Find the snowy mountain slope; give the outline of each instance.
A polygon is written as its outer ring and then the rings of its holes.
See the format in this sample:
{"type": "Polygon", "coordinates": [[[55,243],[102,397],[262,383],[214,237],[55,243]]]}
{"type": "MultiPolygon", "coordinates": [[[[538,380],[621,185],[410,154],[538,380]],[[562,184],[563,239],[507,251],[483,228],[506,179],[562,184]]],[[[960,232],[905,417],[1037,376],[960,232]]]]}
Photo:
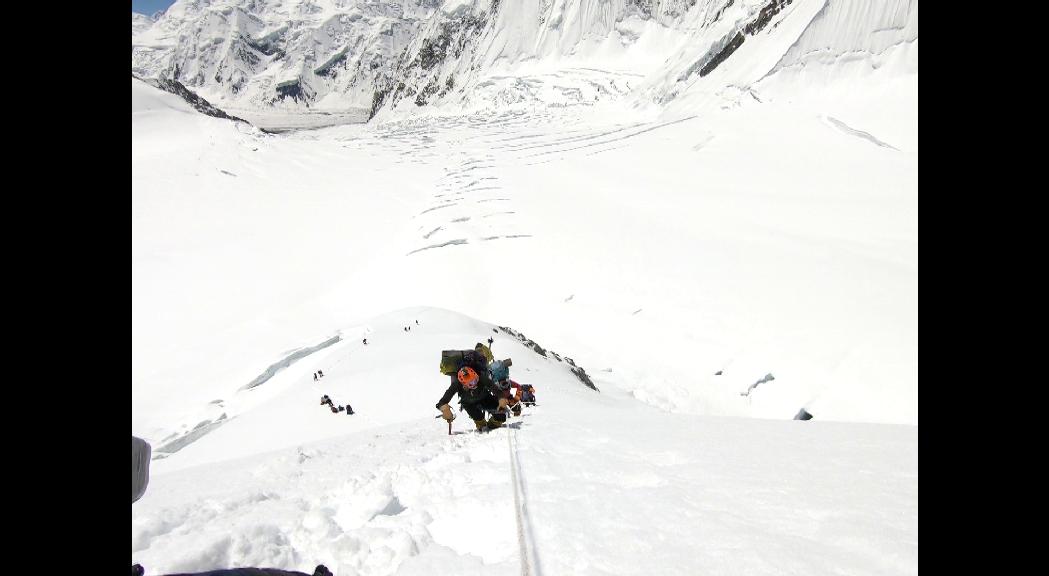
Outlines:
{"type": "Polygon", "coordinates": [[[916,1],[828,3],[807,29],[769,74],[755,85],[759,92],[821,114],[827,122],[843,132],[879,144],[918,153],[918,5],[916,1]]]}
{"type": "Polygon", "coordinates": [[[308,571],[321,562],[339,575],[478,574],[528,567],[530,573],[685,574],[773,574],[802,570],[812,574],[917,574],[917,427],[683,416],[645,407],[610,382],[597,378],[602,394],[586,388],[561,363],[540,357],[491,325],[443,310],[414,308],[387,314],[345,331],[368,335],[369,345],[349,339],[301,361],[258,387],[224,400],[229,422],[174,454],[152,462],[150,486],[132,509],[132,561],[144,565],[148,573],[198,571],[239,566],[265,566],[308,571]],[[500,430],[477,435],[465,413],[458,412],[451,437],[429,408],[448,382],[436,371],[436,350],[450,342],[466,343],[493,333],[495,356],[514,358],[513,378],[537,387],[538,404],[500,430]],[[333,414],[317,401],[322,394],[353,405],[356,415],[333,414]],[[320,367],[326,376],[314,383],[309,375],[320,367]]]}
{"type": "Polygon", "coordinates": [[[802,406],[821,419],[917,423],[917,156],[848,134],[808,111],[782,103],[743,102],[698,118],[667,120],[623,108],[611,120],[593,109],[426,118],[324,131],[305,137],[272,137],[202,116],[189,122],[175,113],[133,116],[133,429],[152,441],[222,414],[200,414],[201,407],[246,385],[289,350],[313,345],[380,312],[425,304],[515,327],[573,358],[648,403],[679,412],[792,418],[802,406]],[[775,378],[743,396],[751,385],[771,373],[775,378]],[[453,282],[465,262],[475,270],[453,282]]]}
{"type": "MultiPolygon", "coordinates": [[[[250,225],[251,214],[260,207],[256,185],[225,187],[223,180],[240,181],[263,169],[269,151],[263,134],[251,126],[202,115],[183,99],[132,78],[133,292],[133,382],[149,382],[148,395],[133,390],[133,426],[152,442],[157,440],[147,426],[140,428],[140,419],[147,419],[161,408],[178,408],[181,402],[194,411],[213,399],[211,387],[228,376],[209,367],[206,373],[198,369],[201,354],[222,341],[207,341],[208,335],[221,337],[226,330],[247,318],[257,321],[263,298],[255,298],[249,289],[222,281],[232,272],[250,270],[253,276],[270,269],[271,256],[253,252],[271,248],[265,228],[274,221],[259,218],[259,229],[250,225]],[[201,252],[210,255],[205,261],[197,257],[201,252]],[[211,308],[208,302],[222,302],[211,308]]],[[[238,353],[225,346],[211,351],[220,357],[238,353]]],[[[227,366],[220,368],[247,375],[254,368],[227,366]]],[[[273,174],[265,179],[271,185],[282,181],[273,174]]]]}
{"type": "MultiPolygon", "coordinates": [[[[361,13],[333,35],[405,22],[373,78],[405,80],[397,106],[390,92],[372,123],[276,135],[200,113],[185,100],[132,79],[133,276],[133,432],[154,444],[153,474],[146,495],[133,506],[133,556],[150,574],[258,564],[308,570],[321,561],[340,574],[466,574],[531,567],[536,574],[606,574],[917,574],[917,3],[852,0],[773,2],[503,0],[493,14],[489,2],[177,2],[158,23],[133,34],[133,64],[165,66],[180,45],[186,68],[198,71],[223,100],[284,127],[326,124],[330,119],[296,118],[307,101],[291,94],[271,104],[273,80],[307,59],[302,45],[334,47],[316,28],[338,14],[361,13]],[[448,434],[433,405],[448,383],[436,370],[440,349],[470,346],[491,334],[496,356],[514,358],[513,378],[537,385],[540,406],[491,435],[448,434]],[[242,46],[271,34],[291,52],[258,59],[259,73],[214,46],[242,46]],[[246,79],[236,98],[207,77],[246,79]],[[318,403],[324,393],[358,412],[333,414],[318,403]],[[585,387],[564,357],[585,368],[600,392],[585,387]],[[439,88],[421,107],[413,102],[437,75],[439,88]],[[542,344],[529,347],[497,326],[510,326],[542,344]],[[790,422],[802,407],[816,419],[790,422]]],[[[341,89],[300,73],[300,95],[341,89]]],[[[352,98],[371,99],[364,75],[352,98]]],[[[378,52],[369,48],[345,56],[356,62],[378,52]]],[[[472,426],[461,412],[456,433],[472,426]]]]}
{"type": "MultiPolygon", "coordinates": [[[[472,348],[475,342],[494,337],[493,352],[500,358],[512,358],[514,379],[548,391],[557,388],[584,386],[568,361],[548,351],[544,357],[498,327],[438,309],[412,308],[378,317],[340,331],[355,336],[301,358],[259,385],[215,399],[196,417],[212,424],[198,427],[202,434],[194,434],[171,451],[158,442],[155,449],[155,470],[166,471],[294,446],[334,436],[434,416],[434,404],[448,386],[448,378],[436,370],[442,348],[472,348]],[[357,415],[331,414],[318,400],[327,393],[339,405],[351,404],[357,415]],[[312,381],[312,375],[319,367],[326,375],[318,382],[312,381]],[[369,344],[364,345],[357,335],[368,334],[369,344]],[[411,332],[402,331],[410,324],[411,332]]],[[[474,427],[464,411],[464,426],[474,427]]]]}
{"type": "MultiPolygon", "coordinates": [[[[778,574],[803,571],[810,574],[917,574],[917,431],[916,427],[734,419],[675,415],[644,408],[611,387],[600,395],[554,373],[514,371],[537,383],[539,405],[510,420],[511,427],[486,434],[468,433],[465,412],[454,423],[456,435],[448,436],[444,422],[415,412],[414,401],[405,403],[397,424],[382,424],[392,408],[365,399],[387,384],[359,371],[371,349],[356,348],[335,353],[325,364],[326,379],[315,385],[304,372],[281,399],[304,402],[252,422],[243,417],[241,438],[324,435],[330,438],[243,457],[242,445],[218,441],[233,423],[210,435],[227,458],[204,465],[167,470],[183,453],[156,462],[148,491],[132,508],[132,559],[153,574],[241,566],[269,566],[308,571],[321,562],[338,575],[441,574],[488,574],[494,571],[519,571],[526,559],[532,573],[559,574],[778,574]],[[333,414],[316,402],[323,391],[339,401],[353,400],[357,415],[333,414]]],[[[378,343],[400,335],[402,342],[387,345],[419,369],[434,370],[429,341],[433,322],[423,321],[420,334],[395,334],[410,314],[399,314],[378,343]]],[[[407,401],[420,392],[427,401],[444,386],[436,377],[428,384],[402,381],[397,387],[407,401]]],[[[468,326],[442,326],[447,341],[469,341],[474,332],[468,326]]]]}

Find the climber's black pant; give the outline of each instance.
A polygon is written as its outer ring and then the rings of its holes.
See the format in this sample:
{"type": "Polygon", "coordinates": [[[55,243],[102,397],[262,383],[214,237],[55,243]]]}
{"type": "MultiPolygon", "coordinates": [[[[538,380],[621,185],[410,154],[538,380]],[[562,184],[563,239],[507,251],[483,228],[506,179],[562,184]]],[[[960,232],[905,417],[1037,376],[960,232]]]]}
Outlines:
{"type": "Polygon", "coordinates": [[[472,420],[481,420],[485,419],[484,411],[486,411],[493,414],[495,421],[505,422],[507,415],[500,413],[496,413],[498,406],[498,401],[494,396],[488,395],[478,402],[474,403],[463,403],[462,406],[469,415],[472,420]]]}

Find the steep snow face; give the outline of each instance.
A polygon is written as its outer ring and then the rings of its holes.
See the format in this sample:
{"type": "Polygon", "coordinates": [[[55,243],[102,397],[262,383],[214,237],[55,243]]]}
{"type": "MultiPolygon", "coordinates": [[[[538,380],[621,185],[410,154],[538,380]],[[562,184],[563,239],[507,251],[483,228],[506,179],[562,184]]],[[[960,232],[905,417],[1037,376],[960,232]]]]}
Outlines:
{"type": "MultiPolygon", "coordinates": [[[[841,59],[858,61],[870,58],[877,64],[884,65],[888,59],[885,55],[890,49],[917,41],[918,35],[918,0],[897,0],[878,2],[867,0],[827,1],[799,39],[776,65],[776,71],[817,62],[830,65],[841,59]]],[[[915,54],[903,61],[903,70],[912,73],[917,73],[917,59],[915,54]]]]}
{"type": "Polygon", "coordinates": [[[745,102],[782,102],[820,116],[830,126],[884,147],[917,151],[918,2],[914,0],[794,0],[764,20],[760,13],[742,16],[737,23],[725,28],[721,40],[710,50],[696,51],[707,55],[689,65],[684,61],[670,61],[664,72],[641,90],[654,99],[666,103],[663,112],[671,117],[700,112],[721,106],[738,106],[745,102]],[[751,34],[746,24],[765,21],[764,27],[751,34]],[[711,69],[709,65],[727,51],[731,54],[711,69]]]}
{"type": "Polygon", "coordinates": [[[820,115],[834,128],[878,145],[918,153],[918,2],[914,0],[898,0],[882,2],[854,0],[850,2],[827,2],[803,33],[765,78],[754,84],[755,90],[770,99],[786,101],[820,115]]]}
{"type": "Polygon", "coordinates": [[[812,574],[918,574],[918,430],[913,426],[757,420],[672,414],[643,405],[621,387],[615,374],[594,373],[600,393],[583,386],[561,355],[526,343],[495,325],[446,310],[414,306],[341,327],[342,340],[304,355],[255,387],[221,393],[183,430],[154,441],[148,489],[132,508],[132,561],[157,574],[259,565],[308,572],[321,562],[336,574],[383,575],[516,573],[526,564],[533,573],[685,574],[706,573],[777,575],[785,571],[812,574]],[[492,350],[497,358],[512,358],[511,378],[536,387],[537,403],[496,430],[481,434],[453,397],[452,425],[433,417],[433,406],[450,381],[436,372],[437,351],[450,345],[466,346],[489,335],[495,338],[492,350]],[[331,412],[320,397],[352,411],[331,412]]]}
{"type": "MultiPolygon", "coordinates": [[[[398,423],[381,424],[391,408],[386,401],[375,403],[376,389],[394,384],[379,371],[363,370],[371,362],[381,363],[389,353],[357,344],[307,367],[267,406],[236,419],[177,455],[154,461],[149,488],[132,507],[132,561],[157,574],[261,565],[310,572],[321,562],[339,576],[519,574],[528,566],[530,574],[748,574],[753,575],[918,574],[918,432],[916,427],[819,422],[769,421],[675,415],[646,408],[611,387],[600,395],[546,371],[537,390],[539,405],[510,420],[510,427],[477,435],[464,412],[453,423],[450,437],[444,421],[417,412],[405,401],[398,423]],[[352,402],[356,415],[332,414],[318,399],[325,392],[338,403],[352,402]],[[270,452],[258,453],[258,439],[280,438],[270,452]],[[191,468],[179,464],[207,453],[215,459],[191,468]],[[308,371],[323,366],[325,378],[313,383],[308,371]]],[[[403,379],[394,385],[409,400],[422,386],[403,379]]],[[[473,332],[446,331],[449,340],[463,340],[473,332]]],[[[429,339],[432,323],[424,321],[420,337],[429,339]]]]}
{"type": "MultiPolygon", "coordinates": [[[[339,328],[340,339],[328,339],[327,345],[304,348],[301,354],[288,354],[289,362],[279,362],[264,381],[219,394],[188,417],[152,437],[156,471],[168,471],[260,453],[371,428],[431,417],[436,413],[435,404],[449,386],[450,378],[436,371],[441,349],[455,348],[468,349],[490,337],[494,339],[492,350],[498,359],[512,358],[511,377],[521,383],[532,384],[547,394],[562,393],[578,388],[585,391],[580,398],[595,398],[599,393],[586,387],[581,378],[587,371],[555,351],[545,350],[543,355],[500,327],[442,309],[416,307],[389,313],[339,328]],[[322,395],[328,395],[337,406],[351,406],[355,414],[333,413],[319,402],[322,395]],[[318,380],[311,379],[318,368],[325,375],[318,380]]],[[[475,427],[465,411],[454,428],[461,430],[475,427]]],[[[451,401],[458,414],[458,396],[451,401]]]]}
{"type": "MultiPolygon", "coordinates": [[[[159,420],[159,426],[181,421],[181,410],[197,411],[213,398],[205,382],[229,369],[237,373],[237,367],[216,368],[204,359],[211,350],[223,338],[208,340],[206,333],[222,334],[246,318],[260,313],[247,311],[252,307],[264,308],[264,298],[257,298],[242,286],[223,285],[222,279],[241,271],[260,277],[268,267],[269,258],[279,254],[262,229],[250,230],[240,225],[233,225],[239,232],[230,235],[231,222],[251,215],[264,199],[250,190],[228,190],[218,195],[211,193],[224,184],[220,180],[246,178],[254,161],[269,157],[262,133],[247,124],[202,115],[182,98],[132,78],[132,158],[133,366],[133,425],[147,440],[156,441],[150,421],[159,420]],[[253,244],[270,255],[252,258],[253,244]],[[234,166],[224,161],[235,158],[248,161],[234,166]]],[[[261,226],[279,226],[279,219],[259,218],[261,226]]],[[[289,184],[270,177],[273,184],[289,184]]],[[[294,219],[294,209],[285,214],[294,219]]]]}

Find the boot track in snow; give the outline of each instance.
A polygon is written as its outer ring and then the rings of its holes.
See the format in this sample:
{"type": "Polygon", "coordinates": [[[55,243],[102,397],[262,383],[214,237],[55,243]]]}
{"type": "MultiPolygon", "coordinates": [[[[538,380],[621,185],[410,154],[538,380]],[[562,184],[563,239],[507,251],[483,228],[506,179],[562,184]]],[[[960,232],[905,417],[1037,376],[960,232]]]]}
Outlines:
{"type": "Polygon", "coordinates": [[[521,478],[519,457],[517,451],[516,431],[508,427],[508,443],[511,471],[511,476],[514,492],[515,511],[521,563],[521,576],[541,576],[539,559],[535,548],[534,537],[528,517],[526,492],[521,478]]]}

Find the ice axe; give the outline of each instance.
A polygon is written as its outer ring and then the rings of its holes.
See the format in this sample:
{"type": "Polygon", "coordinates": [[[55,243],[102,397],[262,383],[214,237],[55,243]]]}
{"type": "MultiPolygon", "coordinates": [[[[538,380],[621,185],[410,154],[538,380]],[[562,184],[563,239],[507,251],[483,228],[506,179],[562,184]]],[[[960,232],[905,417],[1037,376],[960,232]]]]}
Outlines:
{"type": "MultiPolygon", "coordinates": [[[[450,420],[446,422],[448,423],[448,435],[452,435],[452,421],[450,420]]],[[[440,418],[443,416],[439,414],[440,415],[435,416],[435,420],[436,418],[440,418]]]]}

